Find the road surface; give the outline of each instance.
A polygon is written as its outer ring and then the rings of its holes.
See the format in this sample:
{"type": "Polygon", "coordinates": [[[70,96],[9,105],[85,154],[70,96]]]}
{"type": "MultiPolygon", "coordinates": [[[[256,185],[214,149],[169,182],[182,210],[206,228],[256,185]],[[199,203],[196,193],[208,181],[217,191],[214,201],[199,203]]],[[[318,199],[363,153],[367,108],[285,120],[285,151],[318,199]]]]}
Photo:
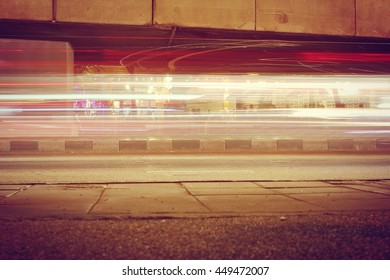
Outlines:
{"type": "Polygon", "coordinates": [[[367,180],[390,179],[390,159],[388,155],[319,154],[311,154],[301,155],[297,154],[261,155],[242,154],[230,155],[177,154],[173,155],[74,155],[52,156],[0,156],[0,184],[35,183],[104,183],[127,182],[166,182],[189,181],[242,181],[253,180],[257,181],[266,180],[367,180]]]}

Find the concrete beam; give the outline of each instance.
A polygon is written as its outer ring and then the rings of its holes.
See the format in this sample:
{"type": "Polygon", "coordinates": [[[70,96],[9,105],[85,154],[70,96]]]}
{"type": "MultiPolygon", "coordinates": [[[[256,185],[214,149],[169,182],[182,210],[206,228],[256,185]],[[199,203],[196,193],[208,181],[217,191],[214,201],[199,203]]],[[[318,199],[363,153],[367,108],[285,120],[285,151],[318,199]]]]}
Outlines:
{"type": "Polygon", "coordinates": [[[261,31],[268,31],[317,34],[336,35],[354,35],[355,31],[355,17],[354,0],[265,0],[256,0],[256,30],[261,31]]]}
{"type": "Polygon", "coordinates": [[[0,0],[0,19],[30,20],[52,21],[52,0],[6,0],[0,0]]]}
{"type": "Polygon", "coordinates": [[[386,38],[390,38],[390,9],[389,0],[247,0],[216,0],[210,1],[186,0],[11,0],[0,0],[0,20],[43,21],[51,21],[102,24],[135,25],[159,25],[238,30],[249,30],[311,34],[350,36],[364,36],[386,38]]]}
{"type": "Polygon", "coordinates": [[[154,24],[158,25],[162,25],[211,28],[232,29],[255,30],[255,4],[254,0],[220,0],[206,1],[183,0],[155,0],[154,15],[154,24]]]}
{"type": "Polygon", "coordinates": [[[357,36],[383,37],[390,38],[390,0],[356,0],[356,30],[357,36]]]}
{"type": "Polygon", "coordinates": [[[73,50],[69,43],[63,42],[29,40],[7,39],[0,39],[0,50],[2,50],[4,54],[1,59],[0,75],[5,74],[67,74],[72,75],[74,70],[74,57],[73,50]],[[12,51],[16,49],[20,51],[12,51]]]}
{"type": "Polygon", "coordinates": [[[56,17],[57,21],[67,22],[95,23],[100,24],[115,24],[138,25],[147,25],[152,23],[152,0],[72,0],[57,0],[57,6],[56,17]]]}

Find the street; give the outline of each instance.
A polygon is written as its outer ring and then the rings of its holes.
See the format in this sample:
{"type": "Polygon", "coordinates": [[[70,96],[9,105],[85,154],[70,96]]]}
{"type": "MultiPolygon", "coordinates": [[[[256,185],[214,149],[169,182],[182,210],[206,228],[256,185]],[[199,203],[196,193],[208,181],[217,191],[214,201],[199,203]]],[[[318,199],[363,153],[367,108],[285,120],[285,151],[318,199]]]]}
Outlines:
{"type": "Polygon", "coordinates": [[[366,155],[340,154],[307,154],[303,155],[295,154],[210,154],[192,154],[130,155],[70,155],[56,156],[52,155],[32,156],[0,156],[0,184],[37,183],[104,183],[127,182],[166,182],[189,181],[211,181],[288,180],[370,180],[389,179],[390,169],[390,159],[388,155],[366,155]]]}

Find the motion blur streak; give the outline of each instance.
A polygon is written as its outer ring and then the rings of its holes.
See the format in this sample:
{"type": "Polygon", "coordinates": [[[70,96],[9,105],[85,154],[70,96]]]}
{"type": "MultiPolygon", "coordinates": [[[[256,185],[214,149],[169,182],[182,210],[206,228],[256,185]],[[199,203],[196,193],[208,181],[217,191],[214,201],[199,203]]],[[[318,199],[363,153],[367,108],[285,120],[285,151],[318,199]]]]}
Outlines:
{"type": "Polygon", "coordinates": [[[0,137],[66,137],[105,136],[109,137],[156,136],[212,136],[225,135],[241,137],[249,136],[287,138],[304,137],[347,137],[351,135],[362,137],[386,137],[390,131],[390,76],[378,76],[284,75],[158,75],[132,74],[106,75],[4,75],[0,77],[0,137]]]}

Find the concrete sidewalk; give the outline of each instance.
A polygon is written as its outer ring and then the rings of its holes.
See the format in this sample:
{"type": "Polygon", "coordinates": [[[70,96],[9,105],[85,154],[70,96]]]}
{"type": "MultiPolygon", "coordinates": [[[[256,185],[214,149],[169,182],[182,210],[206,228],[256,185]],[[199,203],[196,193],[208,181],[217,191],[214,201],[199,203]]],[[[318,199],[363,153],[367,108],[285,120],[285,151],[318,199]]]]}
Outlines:
{"type": "Polygon", "coordinates": [[[283,215],[303,213],[373,210],[390,210],[390,180],[375,180],[371,181],[262,181],[240,182],[190,182],[168,183],[133,183],[111,184],[72,184],[50,185],[37,184],[15,185],[0,185],[0,218],[4,219],[13,218],[49,218],[53,217],[66,218],[81,218],[174,217],[202,217],[225,216],[258,215],[283,215]]]}

